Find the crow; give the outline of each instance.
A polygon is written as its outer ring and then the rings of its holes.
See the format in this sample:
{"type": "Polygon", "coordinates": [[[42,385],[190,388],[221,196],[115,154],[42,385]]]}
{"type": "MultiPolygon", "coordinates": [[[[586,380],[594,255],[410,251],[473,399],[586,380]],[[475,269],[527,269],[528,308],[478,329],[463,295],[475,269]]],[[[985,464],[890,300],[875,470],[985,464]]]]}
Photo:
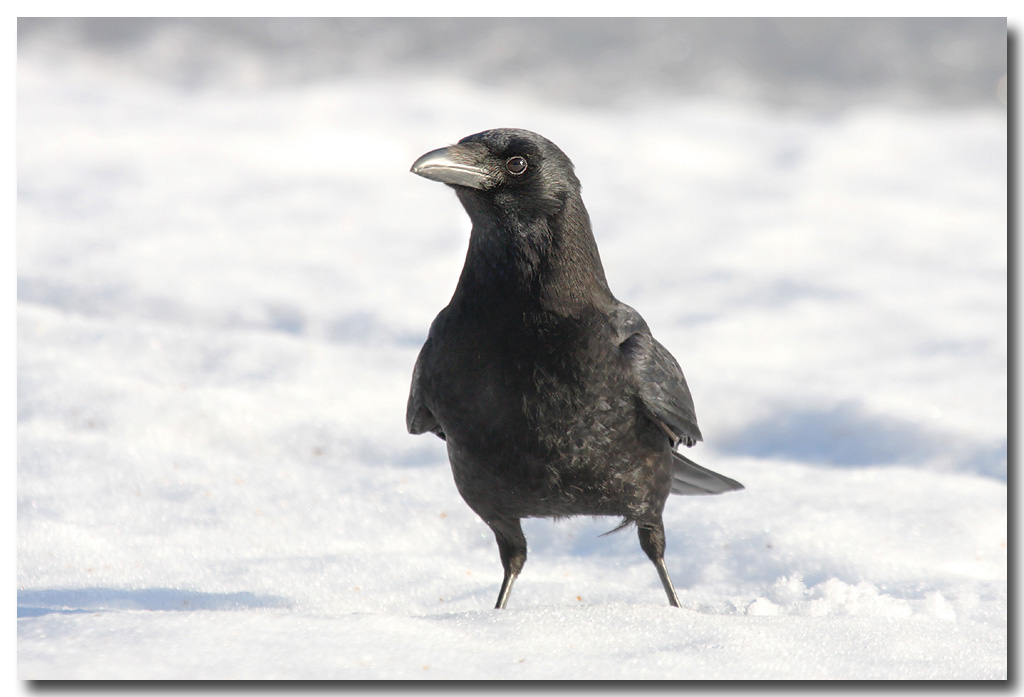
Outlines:
{"type": "Polygon", "coordinates": [[[572,162],[552,141],[527,130],[502,128],[466,136],[455,145],[426,153],[412,164],[412,173],[451,186],[473,223],[465,263],[450,303],[435,317],[415,365],[407,409],[407,428],[411,434],[433,433],[445,441],[455,484],[466,503],[494,532],[504,573],[495,608],[504,609],[528,554],[521,518],[587,515],[622,517],[618,530],[635,524],[641,547],[655,565],[671,606],[680,606],[664,560],[665,536],[662,514],[669,494],[715,494],[744,488],[740,483],[702,467],[674,450],[702,440],[691,395],[678,362],[652,334],[641,314],[615,298],[609,288],[572,162]]]}

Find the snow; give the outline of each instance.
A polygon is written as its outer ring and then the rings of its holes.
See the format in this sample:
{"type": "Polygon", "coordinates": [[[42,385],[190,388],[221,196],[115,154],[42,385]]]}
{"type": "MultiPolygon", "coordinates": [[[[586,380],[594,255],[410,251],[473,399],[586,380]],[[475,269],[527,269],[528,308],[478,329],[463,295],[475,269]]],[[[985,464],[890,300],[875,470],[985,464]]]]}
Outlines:
{"type": "Polygon", "coordinates": [[[136,678],[854,678],[1007,678],[1007,137],[1002,106],[937,109],[864,103],[836,111],[784,110],[715,96],[644,98],[605,109],[543,99],[441,75],[349,76],[248,89],[185,88],[83,53],[66,62],[37,49],[21,51],[18,64],[17,359],[18,676],[23,679],[136,678]],[[407,173],[416,156],[479,130],[511,124],[553,138],[576,163],[610,282],[618,297],[639,309],[687,371],[706,441],[688,454],[748,487],[722,497],[672,497],[666,509],[667,559],[683,608],[667,608],[657,575],[629,531],[600,538],[615,519],[525,520],[531,555],[505,612],[491,610],[502,573],[492,535],[455,492],[442,441],[404,432],[404,409],[411,369],[430,322],[454,290],[469,224],[450,190],[407,173]]]}

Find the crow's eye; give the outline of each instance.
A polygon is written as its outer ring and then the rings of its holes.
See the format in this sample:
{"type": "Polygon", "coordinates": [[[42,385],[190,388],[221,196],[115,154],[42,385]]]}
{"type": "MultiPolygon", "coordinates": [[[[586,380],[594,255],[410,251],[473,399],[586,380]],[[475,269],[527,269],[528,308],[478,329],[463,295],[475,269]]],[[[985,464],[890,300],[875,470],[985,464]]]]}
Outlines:
{"type": "Polygon", "coordinates": [[[506,161],[506,167],[509,172],[514,175],[521,175],[527,170],[527,162],[522,156],[513,156],[506,161]]]}

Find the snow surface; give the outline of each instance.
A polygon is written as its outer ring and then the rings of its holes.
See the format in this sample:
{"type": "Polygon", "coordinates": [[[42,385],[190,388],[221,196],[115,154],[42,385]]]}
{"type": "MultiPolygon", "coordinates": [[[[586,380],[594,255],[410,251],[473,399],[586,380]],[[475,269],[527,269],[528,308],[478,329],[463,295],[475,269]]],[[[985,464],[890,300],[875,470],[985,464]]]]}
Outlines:
{"type": "Polygon", "coordinates": [[[350,78],[254,90],[188,89],[119,72],[97,61],[49,62],[29,51],[18,64],[18,538],[18,677],[24,678],[1005,678],[1007,673],[1006,119],[1002,109],[915,110],[867,106],[824,115],[718,100],[649,99],[607,110],[549,103],[442,77],[350,78]],[[612,289],[640,311],[687,371],[706,441],[688,454],[747,485],[744,492],[716,497],[673,497],[666,508],[667,560],[684,608],[667,608],[657,575],[630,532],[600,537],[616,520],[525,521],[531,556],[505,612],[491,610],[502,573],[492,535],[457,496],[441,440],[405,434],[404,409],[411,369],[430,322],[455,288],[469,224],[451,191],[407,173],[417,155],[488,127],[530,127],[558,142],[576,163],[612,289]]]}

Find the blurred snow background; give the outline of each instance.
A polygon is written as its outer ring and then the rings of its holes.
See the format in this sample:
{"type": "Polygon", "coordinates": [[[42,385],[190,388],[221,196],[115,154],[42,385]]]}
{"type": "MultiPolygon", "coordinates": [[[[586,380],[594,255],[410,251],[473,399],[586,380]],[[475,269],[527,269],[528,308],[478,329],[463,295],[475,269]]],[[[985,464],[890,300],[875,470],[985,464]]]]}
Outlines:
{"type": "Polygon", "coordinates": [[[1007,574],[1007,236],[1006,25],[1004,20],[97,20],[21,19],[17,74],[18,675],[30,678],[1006,678],[1007,574]],[[707,441],[692,456],[748,486],[737,495],[669,500],[667,561],[685,608],[673,612],[632,532],[599,538],[615,520],[527,521],[531,558],[505,613],[490,610],[502,574],[492,536],[456,494],[441,441],[404,433],[404,407],[412,365],[430,322],[455,288],[469,224],[450,190],[407,174],[417,155],[497,125],[530,128],[556,141],[576,163],[612,289],[641,312],[685,368],[707,441]]]}

